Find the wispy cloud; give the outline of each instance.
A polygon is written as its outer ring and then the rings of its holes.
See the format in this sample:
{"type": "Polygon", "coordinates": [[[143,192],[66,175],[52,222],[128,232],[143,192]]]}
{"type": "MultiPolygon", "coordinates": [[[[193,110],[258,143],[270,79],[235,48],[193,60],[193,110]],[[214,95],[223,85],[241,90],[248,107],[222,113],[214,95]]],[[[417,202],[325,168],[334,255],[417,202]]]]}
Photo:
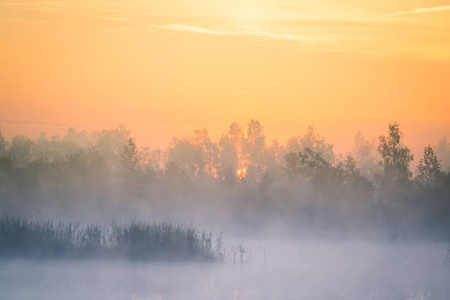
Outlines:
{"type": "Polygon", "coordinates": [[[293,41],[297,41],[307,43],[315,43],[320,41],[315,37],[307,35],[302,35],[282,33],[271,32],[262,30],[258,28],[244,28],[224,29],[210,28],[194,26],[179,24],[170,24],[166,25],[155,25],[151,27],[162,29],[180,31],[203,34],[239,36],[260,39],[278,40],[293,41]]]}
{"type": "Polygon", "coordinates": [[[390,17],[402,15],[417,14],[430,13],[437,12],[441,12],[450,11],[450,6],[437,6],[439,7],[419,8],[413,10],[403,11],[401,11],[383,15],[379,17],[390,17]]]}
{"type": "Polygon", "coordinates": [[[220,35],[226,35],[231,34],[233,33],[221,30],[209,29],[209,28],[193,26],[180,24],[170,24],[166,25],[156,25],[151,27],[169,30],[183,31],[197,33],[209,34],[220,35]]]}

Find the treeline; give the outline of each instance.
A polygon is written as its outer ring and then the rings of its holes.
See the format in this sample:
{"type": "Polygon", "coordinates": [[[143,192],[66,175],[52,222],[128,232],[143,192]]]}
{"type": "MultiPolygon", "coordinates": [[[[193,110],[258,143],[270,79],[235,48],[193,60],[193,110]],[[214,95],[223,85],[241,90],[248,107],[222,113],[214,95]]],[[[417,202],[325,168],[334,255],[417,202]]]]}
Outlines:
{"type": "Polygon", "coordinates": [[[328,143],[309,126],[305,135],[290,138],[284,146],[275,141],[268,145],[260,122],[251,119],[245,131],[238,123],[231,124],[228,132],[216,142],[212,141],[206,129],[195,131],[194,136],[180,139],[174,137],[165,151],[138,147],[125,126],[93,133],[71,129],[61,138],[56,136],[49,138],[43,133],[36,141],[20,135],[6,141],[0,133],[0,208],[4,211],[30,211],[47,210],[80,212],[87,208],[99,211],[114,208],[160,211],[169,211],[175,207],[184,214],[199,215],[214,215],[214,221],[231,221],[249,230],[275,229],[273,225],[301,230],[313,228],[320,231],[332,230],[347,234],[381,228],[393,239],[404,238],[411,235],[447,238],[450,232],[450,178],[448,168],[450,164],[450,146],[445,137],[434,146],[426,146],[415,171],[409,167],[414,158],[409,148],[405,144],[398,124],[390,124],[386,135],[380,136],[378,140],[368,140],[359,133],[355,136],[352,152],[341,158],[335,155],[332,144],[328,143]]]}

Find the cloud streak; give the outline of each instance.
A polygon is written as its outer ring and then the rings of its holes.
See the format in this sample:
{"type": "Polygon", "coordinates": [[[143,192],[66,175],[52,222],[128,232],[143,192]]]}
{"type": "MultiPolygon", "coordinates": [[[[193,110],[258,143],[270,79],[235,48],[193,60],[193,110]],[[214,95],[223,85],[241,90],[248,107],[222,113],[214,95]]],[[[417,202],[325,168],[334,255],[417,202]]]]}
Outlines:
{"type": "Polygon", "coordinates": [[[392,17],[401,15],[418,14],[428,13],[441,12],[450,11],[450,5],[448,6],[443,6],[424,8],[419,8],[412,10],[396,12],[388,14],[383,15],[380,17],[392,17]]]}
{"type": "Polygon", "coordinates": [[[289,34],[269,32],[261,30],[257,28],[253,28],[229,29],[212,29],[204,27],[193,26],[180,24],[169,24],[167,25],[156,25],[151,27],[167,30],[171,30],[188,32],[202,34],[206,34],[226,36],[239,36],[260,39],[276,40],[295,41],[307,43],[315,43],[319,42],[319,38],[306,35],[289,34]]]}
{"type": "Polygon", "coordinates": [[[228,31],[209,29],[209,28],[193,26],[180,24],[170,24],[166,25],[156,25],[151,27],[169,30],[181,31],[197,33],[209,34],[218,35],[229,35],[233,33],[229,32],[226,32],[228,31]]]}

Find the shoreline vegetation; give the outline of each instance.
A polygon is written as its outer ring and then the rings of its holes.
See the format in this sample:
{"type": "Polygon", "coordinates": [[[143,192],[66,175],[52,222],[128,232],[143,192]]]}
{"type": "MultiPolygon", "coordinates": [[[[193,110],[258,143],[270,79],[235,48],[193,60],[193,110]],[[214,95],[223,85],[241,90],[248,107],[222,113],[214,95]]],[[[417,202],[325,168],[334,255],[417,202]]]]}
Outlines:
{"type": "Polygon", "coordinates": [[[164,223],[151,223],[136,221],[120,225],[114,222],[101,225],[82,225],[78,223],[67,223],[60,221],[26,219],[22,217],[5,214],[0,217],[0,258],[71,259],[121,259],[135,261],[164,261],[179,262],[183,261],[212,262],[219,262],[224,260],[224,250],[221,236],[214,238],[212,234],[197,231],[193,226],[180,224],[164,223]]]}

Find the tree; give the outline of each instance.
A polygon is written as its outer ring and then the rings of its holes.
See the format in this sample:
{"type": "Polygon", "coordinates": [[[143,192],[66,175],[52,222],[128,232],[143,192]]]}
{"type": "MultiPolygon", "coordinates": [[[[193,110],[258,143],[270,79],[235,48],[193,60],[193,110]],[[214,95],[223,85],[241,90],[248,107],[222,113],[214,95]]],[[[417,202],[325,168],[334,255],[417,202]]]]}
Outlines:
{"type": "MultiPolygon", "coordinates": [[[[169,148],[167,150],[167,159],[165,168],[168,169],[168,164],[172,164],[177,167],[184,170],[188,175],[194,175],[196,171],[196,168],[193,163],[195,148],[191,141],[185,138],[183,139],[178,139],[174,137],[169,144],[169,148]]],[[[172,165],[170,170],[174,169],[172,165]]]]}
{"type": "Polygon", "coordinates": [[[250,164],[259,165],[262,163],[262,158],[263,150],[265,146],[265,136],[263,133],[263,128],[260,123],[256,120],[252,120],[248,123],[247,136],[244,142],[244,149],[246,157],[250,164]]]}
{"type": "Polygon", "coordinates": [[[354,178],[359,176],[360,174],[360,169],[357,168],[357,165],[355,159],[349,154],[348,154],[343,162],[339,162],[338,166],[337,167],[342,178],[344,184],[348,184],[354,180],[354,178]]]}
{"type": "Polygon", "coordinates": [[[238,160],[238,165],[242,159],[242,154],[244,142],[244,132],[242,127],[237,123],[233,122],[230,126],[228,134],[231,144],[234,148],[236,152],[238,160]]]}
{"type": "Polygon", "coordinates": [[[303,137],[293,137],[289,139],[287,144],[287,148],[289,152],[294,152],[296,153],[305,149],[309,148],[315,152],[319,152],[324,159],[334,165],[335,159],[335,155],[333,149],[333,144],[327,143],[324,138],[319,135],[315,134],[315,129],[313,126],[309,126],[306,133],[303,137]]]}
{"type": "Polygon", "coordinates": [[[314,151],[308,147],[301,151],[297,154],[292,152],[287,154],[285,158],[286,165],[282,168],[288,181],[292,183],[301,182],[308,184],[316,191],[323,188],[328,188],[335,180],[337,178],[335,170],[332,165],[323,158],[321,153],[314,151]]]}
{"type": "Polygon", "coordinates": [[[181,187],[186,187],[184,186],[190,184],[191,180],[189,176],[183,168],[179,166],[175,163],[175,162],[171,161],[166,163],[164,171],[164,178],[169,188],[171,188],[174,190],[181,187]]]}
{"type": "Polygon", "coordinates": [[[2,173],[7,173],[11,170],[13,166],[13,162],[12,158],[7,156],[7,143],[4,138],[0,129],[0,184],[3,179],[2,173]]]}
{"type": "Polygon", "coordinates": [[[362,195],[366,197],[369,196],[373,189],[373,185],[371,181],[365,176],[361,174],[361,170],[357,166],[355,159],[349,154],[348,154],[343,162],[340,162],[336,168],[338,173],[340,177],[340,183],[346,188],[349,193],[356,195],[362,195]]]}
{"type": "Polygon", "coordinates": [[[280,145],[276,139],[272,141],[271,146],[264,149],[264,161],[263,163],[265,167],[265,173],[269,173],[272,179],[276,178],[280,178],[281,173],[280,164],[281,166],[286,153],[284,146],[280,145]]]}
{"type": "Polygon", "coordinates": [[[129,138],[127,143],[124,147],[122,152],[120,156],[120,160],[121,172],[126,182],[134,184],[137,183],[138,172],[139,162],[139,153],[135,142],[133,138],[129,138]]]}
{"type": "Polygon", "coordinates": [[[105,161],[95,148],[91,147],[93,148],[87,149],[79,149],[79,151],[69,156],[67,160],[67,165],[69,172],[72,176],[79,176],[83,178],[89,178],[89,180],[96,177],[96,180],[104,180],[107,176],[107,165],[105,161]]]}
{"type": "Polygon", "coordinates": [[[396,187],[405,186],[410,183],[410,178],[412,174],[409,169],[410,162],[414,159],[409,148],[402,144],[403,135],[399,128],[399,124],[395,123],[393,124],[389,124],[389,135],[386,137],[381,135],[379,138],[378,152],[380,153],[382,160],[379,164],[382,166],[384,175],[382,185],[382,187],[396,187]]]}
{"type": "Polygon", "coordinates": [[[237,150],[233,144],[229,136],[227,135],[222,135],[219,142],[220,151],[219,152],[219,160],[218,175],[220,179],[226,181],[231,185],[235,182],[236,172],[238,168],[238,157],[237,150]]]}
{"type": "Polygon", "coordinates": [[[429,145],[424,148],[424,153],[417,167],[417,171],[416,182],[421,186],[425,187],[432,188],[436,187],[438,180],[442,177],[443,173],[441,170],[441,166],[439,161],[436,155],[436,150],[429,145]]]}
{"type": "Polygon", "coordinates": [[[450,172],[450,142],[449,144],[445,135],[440,142],[439,140],[436,151],[436,154],[439,159],[441,163],[442,168],[447,171],[450,172]]]}
{"type": "Polygon", "coordinates": [[[10,143],[7,151],[7,155],[13,160],[15,165],[20,168],[26,167],[30,163],[32,162],[32,149],[34,142],[30,139],[24,136],[17,136],[12,139],[10,143]]]}
{"type": "Polygon", "coordinates": [[[219,141],[219,154],[218,177],[226,182],[230,185],[232,185],[236,182],[236,172],[240,169],[247,168],[247,162],[243,158],[244,132],[241,126],[234,122],[230,126],[227,135],[222,135],[219,141]]]}
{"type": "Polygon", "coordinates": [[[263,157],[265,145],[265,136],[263,132],[263,128],[260,123],[256,120],[252,120],[248,123],[247,136],[244,142],[244,154],[248,164],[247,171],[248,177],[257,180],[259,180],[263,173],[264,172],[263,157]]]}
{"type": "Polygon", "coordinates": [[[71,155],[77,152],[79,148],[73,144],[65,142],[65,141],[60,139],[59,136],[54,135],[49,139],[45,133],[41,133],[40,137],[36,140],[33,143],[31,151],[32,157],[32,161],[39,161],[52,164],[62,163],[71,155]]]}
{"type": "Polygon", "coordinates": [[[109,130],[103,130],[100,132],[96,132],[93,134],[95,142],[94,147],[103,158],[108,166],[112,168],[112,169],[116,169],[120,161],[120,156],[129,139],[131,132],[127,130],[125,125],[119,125],[118,128],[109,130]]]}
{"type": "Polygon", "coordinates": [[[168,159],[167,163],[174,162],[179,167],[185,170],[189,176],[202,177],[208,177],[206,176],[214,177],[216,176],[218,161],[218,148],[216,144],[211,141],[206,128],[201,130],[195,130],[195,136],[192,138],[185,138],[181,139],[173,138],[167,151],[168,159]]]}
{"type": "Polygon", "coordinates": [[[4,156],[6,154],[7,142],[5,140],[4,136],[2,135],[1,128],[0,129],[0,157],[4,156]]]}
{"type": "Polygon", "coordinates": [[[90,139],[89,138],[88,132],[85,130],[78,132],[73,128],[69,128],[66,134],[62,139],[65,143],[72,144],[72,145],[77,147],[78,148],[83,148],[88,149],[86,148],[92,147],[92,143],[90,139]]]}
{"type": "Polygon", "coordinates": [[[217,172],[218,160],[218,148],[216,144],[212,142],[208,134],[208,130],[204,128],[205,129],[199,130],[195,130],[195,136],[193,140],[194,148],[194,153],[193,162],[196,168],[196,174],[199,176],[208,176],[215,177],[217,172]]]}
{"type": "Polygon", "coordinates": [[[365,139],[361,132],[358,132],[355,136],[353,145],[352,150],[352,154],[361,169],[361,173],[365,176],[369,178],[373,179],[375,174],[381,169],[377,161],[376,152],[376,145],[375,140],[371,141],[365,139]]]}

